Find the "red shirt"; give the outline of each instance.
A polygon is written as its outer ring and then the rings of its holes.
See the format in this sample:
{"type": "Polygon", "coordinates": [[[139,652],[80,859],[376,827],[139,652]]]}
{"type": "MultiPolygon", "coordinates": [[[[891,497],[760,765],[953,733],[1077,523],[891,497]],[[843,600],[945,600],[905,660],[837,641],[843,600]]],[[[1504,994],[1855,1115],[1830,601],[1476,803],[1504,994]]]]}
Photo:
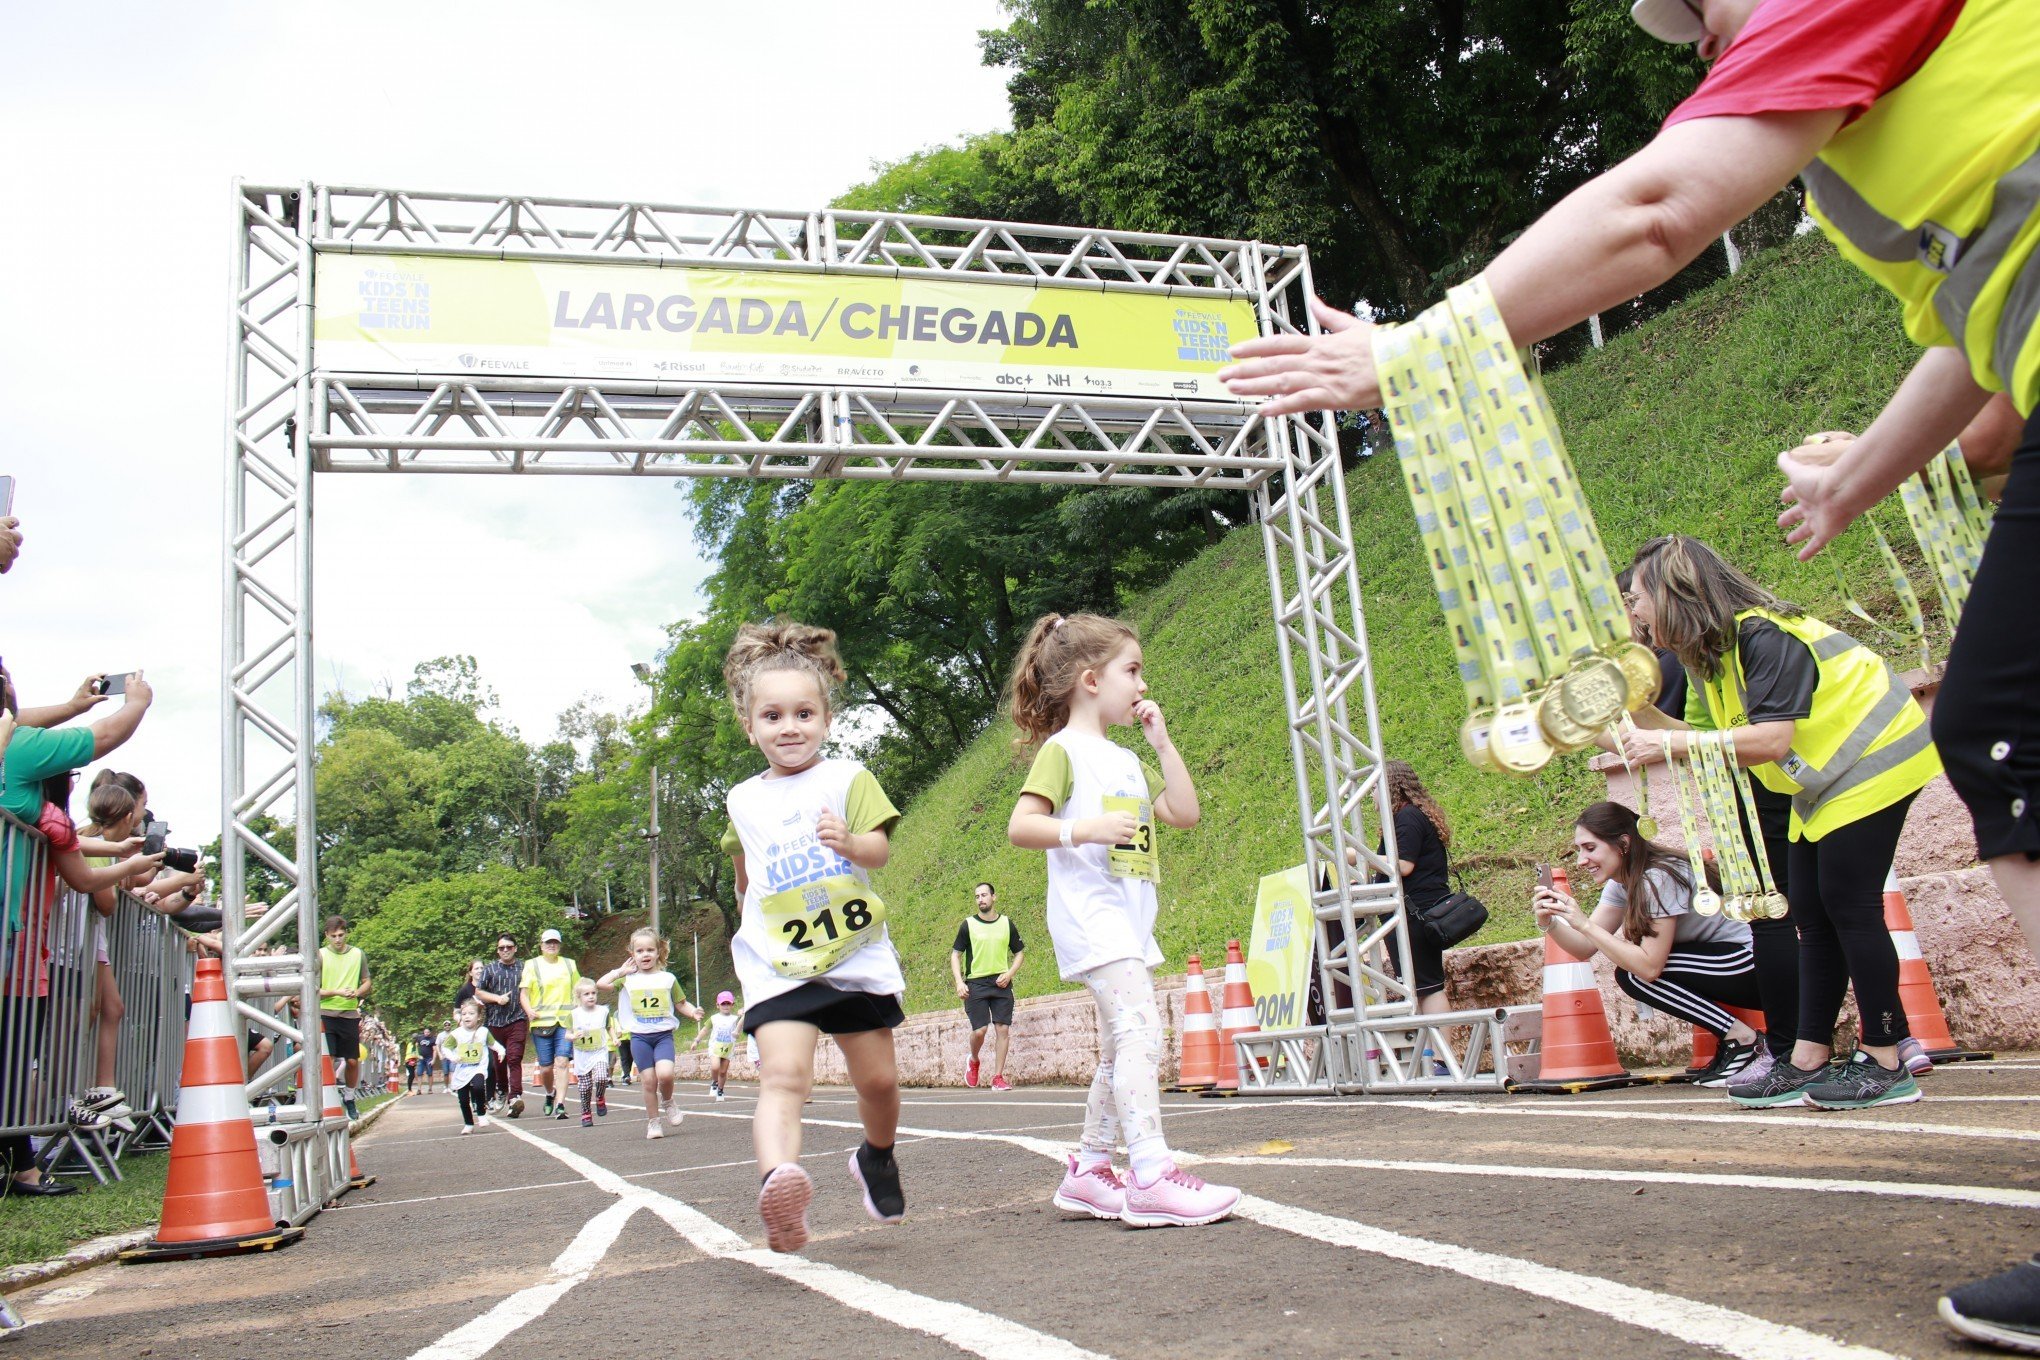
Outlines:
{"type": "Polygon", "coordinates": [[[1699,117],[1845,109],[1850,122],[1919,69],[1953,27],[1964,0],[1765,0],[1696,90],[1670,113],[1664,127],[1699,117]]]}
{"type": "Polygon", "coordinates": [[[54,803],[44,802],[36,827],[48,842],[39,905],[25,913],[6,985],[7,994],[47,997],[50,988],[48,935],[50,921],[60,887],[55,861],[57,854],[77,852],[81,846],[75,828],[68,814],[54,803]],[[35,971],[32,979],[28,974],[32,961],[35,971]]]}

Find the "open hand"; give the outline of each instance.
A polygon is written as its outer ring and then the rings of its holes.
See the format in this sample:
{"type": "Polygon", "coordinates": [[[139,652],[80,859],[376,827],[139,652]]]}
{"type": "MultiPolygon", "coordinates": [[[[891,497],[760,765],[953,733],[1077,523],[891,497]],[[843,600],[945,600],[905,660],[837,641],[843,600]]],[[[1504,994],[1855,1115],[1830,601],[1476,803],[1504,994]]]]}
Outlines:
{"type": "Polygon", "coordinates": [[[1811,461],[1800,456],[1807,446],[1779,453],[1777,463],[1787,482],[1779,497],[1789,507],[1777,517],[1779,526],[1786,530],[1787,543],[1801,544],[1798,560],[1809,560],[1844,531],[1867,507],[1851,505],[1845,496],[1840,464],[1811,461]]]}
{"type": "Polygon", "coordinates": [[[1372,335],[1376,327],[1313,297],[1309,308],[1324,331],[1319,335],[1287,334],[1253,338],[1231,348],[1235,362],[1216,375],[1235,397],[1269,397],[1260,410],[1269,417],[1318,410],[1373,409],[1381,403],[1372,350],[1372,335]]]}

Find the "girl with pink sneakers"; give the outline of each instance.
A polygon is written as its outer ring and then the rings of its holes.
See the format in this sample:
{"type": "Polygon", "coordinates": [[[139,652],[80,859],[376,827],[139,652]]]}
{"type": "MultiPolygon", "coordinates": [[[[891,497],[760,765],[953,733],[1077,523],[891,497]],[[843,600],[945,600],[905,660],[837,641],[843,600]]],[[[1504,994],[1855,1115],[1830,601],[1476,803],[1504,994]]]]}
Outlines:
{"type": "Polygon", "coordinates": [[[1237,1188],[1209,1185],[1175,1166],[1163,1136],[1158,1095],[1163,1032],[1151,972],[1163,959],[1153,936],[1160,873],[1154,822],[1187,829],[1200,820],[1198,797],[1186,765],[1170,739],[1160,708],[1146,697],[1141,645],[1131,626],[1099,615],[1048,615],[1036,622],[1019,652],[1010,684],[1011,711],[1025,744],[1041,746],[1008,825],[1014,846],[1048,852],[1047,922],[1062,978],[1084,983],[1097,1005],[1101,1057],[1089,1094],[1081,1144],[1053,1198],[1058,1208],[1141,1227],[1206,1225],[1231,1215],[1241,1195],[1237,1188]],[[1108,737],[1110,727],[1138,725],[1161,766],[1159,773],[1108,737]],[[1131,1168],[1124,1179],[1111,1167],[1111,1150],[1123,1139],[1131,1168]]]}

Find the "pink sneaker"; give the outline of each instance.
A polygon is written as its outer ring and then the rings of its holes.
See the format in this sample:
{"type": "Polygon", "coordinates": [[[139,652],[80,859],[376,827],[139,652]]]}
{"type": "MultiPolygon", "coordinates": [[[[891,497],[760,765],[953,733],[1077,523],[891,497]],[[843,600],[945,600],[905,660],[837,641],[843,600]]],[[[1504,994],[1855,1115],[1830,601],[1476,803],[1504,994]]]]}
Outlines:
{"type": "Polygon", "coordinates": [[[980,1060],[973,1058],[968,1061],[964,1081],[966,1087],[974,1088],[979,1085],[980,1067],[980,1060]]]}
{"type": "Polygon", "coordinates": [[[1053,1195],[1054,1206],[1067,1212],[1088,1214],[1095,1218],[1108,1220],[1120,1218],[1125,1211],[1127,1196],[1125,1185],[1108,1164],[1080,1172],[1075,1156],[1067,1157],[1067,1173],[1053,1195]]]}
{"type": "Polygon", "coordinates": [[[759,1195],[759,1210],[767,1232],[767,1245],[773,1251],[787,1253],[798,1251],[810,1240],[806,1213],[813,1195],[813,1187],[810,1177],[797,1163],[785,1163],[773,1170],[765,1179],[759,1195]]]}
{"type": "Polygon", "coordinates": [[[1009,1092],[1014,1088],[1004,1075],[1000,1074],[993,1077],[990,1086],[992,1090],[1000,1092],[1009,1092]]]}
{"type": "Polygon", "coordinates": [[[1212,1223],[1231,1215],[1242,1195],[1238,1188],[1209,1185],[1199,1178],[1172,1165],[1169,1171],[1151,1187],[1142,1188],[1129,1176],[1125,1182],[1122,1221],[1132,1227],[1176,1226],[1196,1226],[1212,1223]]]}

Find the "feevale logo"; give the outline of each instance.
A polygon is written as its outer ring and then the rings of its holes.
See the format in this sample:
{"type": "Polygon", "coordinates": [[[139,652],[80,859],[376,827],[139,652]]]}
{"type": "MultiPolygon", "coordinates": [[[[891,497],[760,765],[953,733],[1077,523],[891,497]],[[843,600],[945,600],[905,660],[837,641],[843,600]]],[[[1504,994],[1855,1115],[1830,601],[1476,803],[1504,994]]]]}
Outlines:
{"type": "Polygon", "coordinates": [[[464,353],[458,356],[458,361],[463,368],[484,370],[528,372],[533,368],[531,362],[526,360],[495,358],[475,355],[471,353],[464,353]]]}

